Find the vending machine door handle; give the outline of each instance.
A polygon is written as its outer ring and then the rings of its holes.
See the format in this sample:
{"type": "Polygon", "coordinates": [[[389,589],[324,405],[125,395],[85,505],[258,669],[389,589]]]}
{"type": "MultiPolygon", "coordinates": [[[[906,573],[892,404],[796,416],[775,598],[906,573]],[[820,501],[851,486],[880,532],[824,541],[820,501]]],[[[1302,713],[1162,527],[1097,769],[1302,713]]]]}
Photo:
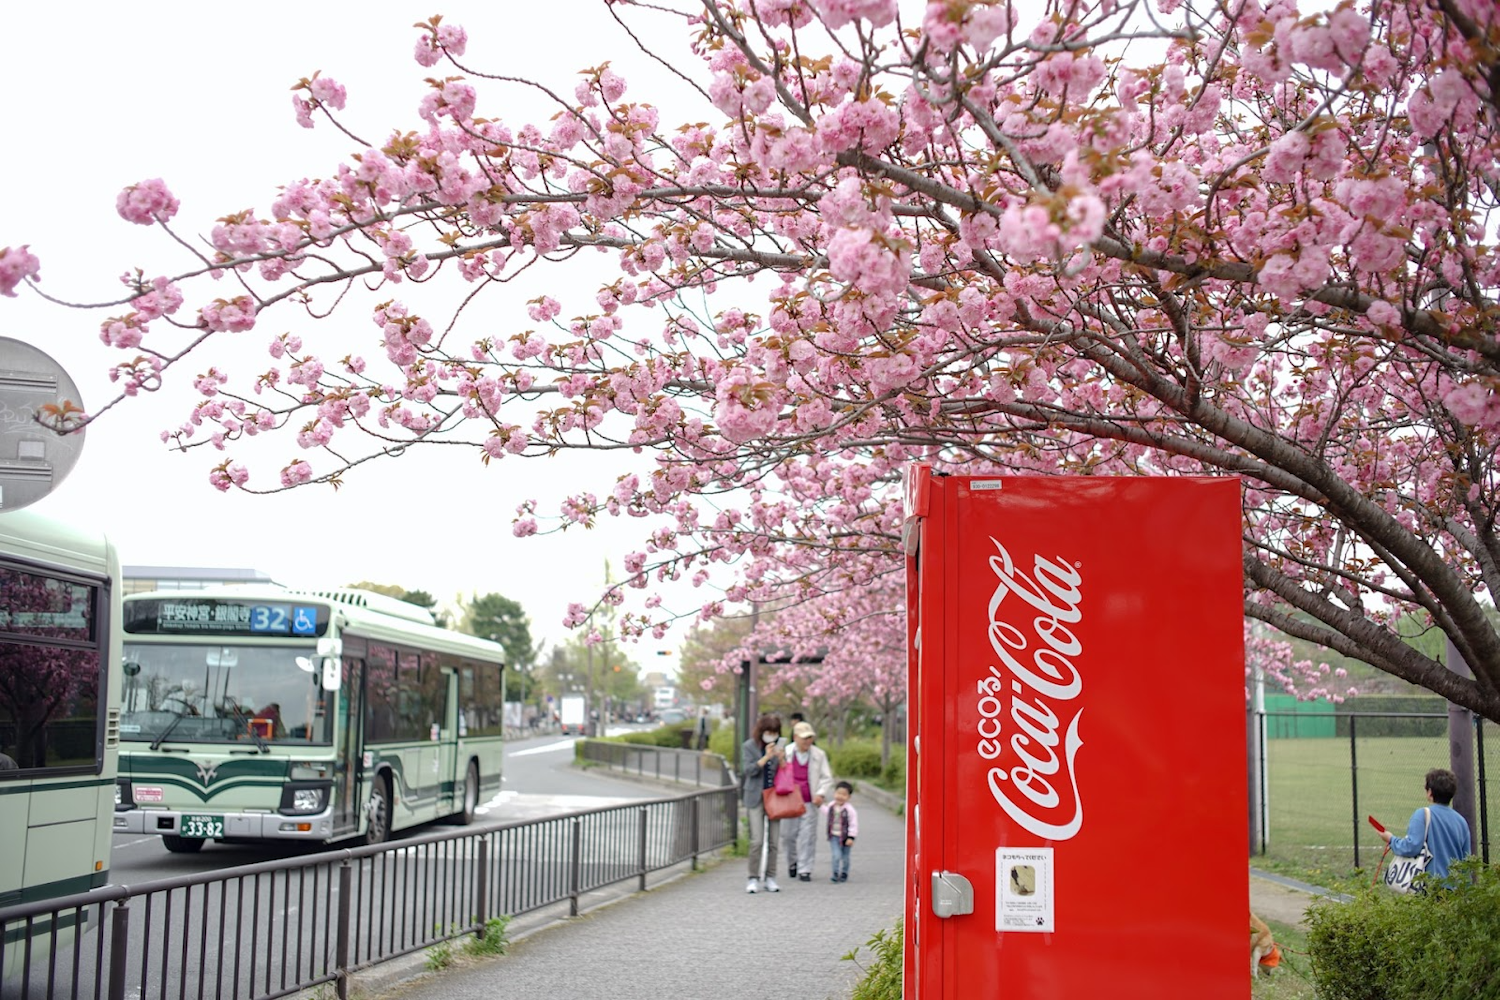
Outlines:
{"type": "Polygon", "coordinates": [[[966,877],[953,872],[944,871],[932,873],[932,907],[934,914],[940,918],[945,918],[972,913],[974,897],[972,885],[966,877]]]}

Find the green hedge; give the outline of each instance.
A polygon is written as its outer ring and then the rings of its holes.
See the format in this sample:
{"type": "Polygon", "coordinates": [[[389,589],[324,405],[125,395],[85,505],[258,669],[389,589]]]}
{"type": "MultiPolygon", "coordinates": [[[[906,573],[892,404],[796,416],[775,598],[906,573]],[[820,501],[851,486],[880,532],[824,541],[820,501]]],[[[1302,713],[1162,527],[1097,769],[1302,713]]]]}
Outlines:
{"type": "Polygon", "coordinates": [[[709,750],[722,756],[728,763],[731,769],[737,771],[739,766],[739,756],[738,749],[735,745],[735,730],[733,724],[720,724],[710,733],[709,750]]]}
{"type": "Polygon", "coordinates": [[[1382,887],[1361,886],[1351,902],[1318,901],[1308,913],[1308,939],[1314,983],[1320,1000],[1433,1000],[1438,997],[1500,997],[1500,871],[1471,861],[1453,866],[1457,888],[1434,888],[1424,895],[1398,895],[1382,887]]]}
{"type": "Polygon", "coordinates": [[[1391,718],[1359,718],[1355,724],[1357,737],[1444,737],[1447,733],[1447,703],[1443,698],[1432,696],[1399,696],[1368,695],[1351,698],[1338,708],[1339,716],[1335,719],[1337,736],[1349,737],[1349,713],[1374,712],[1431,713],[1442,717],[1429,719],[1391,718]]]}
{"type": "Polygon", "coordinates": [[[887,788],[899,789],[904,787],[904,747],[896,744],[891,747],[890,763],[882,770],[880,743],[877,739],[849,739],[841,746],[830,746],[826,748],[835,778],[870,779],[887,788]]]}

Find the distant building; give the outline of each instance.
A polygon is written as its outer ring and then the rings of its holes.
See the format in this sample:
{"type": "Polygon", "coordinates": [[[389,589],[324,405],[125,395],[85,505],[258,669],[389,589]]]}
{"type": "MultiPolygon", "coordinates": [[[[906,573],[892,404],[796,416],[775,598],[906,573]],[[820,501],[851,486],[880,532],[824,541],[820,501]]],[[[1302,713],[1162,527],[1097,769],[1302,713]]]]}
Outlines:
{"type": "Polygon", "coordinates": [[[127,595],[155,590],[179,591],[200,590],[228,584],[234,585],[271,584],[276,582],[267,574],[257,569],[208,567],[137,566],[122,566],[123,593],[127,595]]]}

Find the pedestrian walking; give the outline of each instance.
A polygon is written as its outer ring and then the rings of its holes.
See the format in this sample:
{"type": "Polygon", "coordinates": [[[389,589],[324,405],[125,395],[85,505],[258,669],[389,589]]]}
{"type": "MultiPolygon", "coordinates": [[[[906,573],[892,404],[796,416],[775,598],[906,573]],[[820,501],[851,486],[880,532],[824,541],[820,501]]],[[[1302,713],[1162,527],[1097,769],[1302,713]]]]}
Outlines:
{"type": "Polygon", "coordinates": [[[832,800],[823,807],[824,825],[830,848],[831,883],[847,882],[852,848],[858,833],[858,820],[857,811],[850,801],[853,791],[852,783],[840,780],[835,787],[832,800]]]}
{"type": "Polygon", "coordinates": [[[748,821],[750,841],[746,893],[779,892],[779,886],[774,877],[777,858],[777,845],[782,821],[768,819],[765,810],[763,791],[773,786],[777,770],[785,760],[785,743],[781,736],[782,719],[774,713],[761,716],[750,736],[742,745],[740,756],[743,804],[748,821]]]}
{"type": "Polygon", "coordinates": [[[710,735],[712,727],[707,706],[700,708],[700,712],[695,724],[695,742],[697,750],[702,751],[708,748],[710,735]]]}
{"type": "Polygon", "coordinates": [[[785,753],[785,766],[790,766],[804,801],[811,806],[799,819],[786,821],[782,827],[783,850],[787,856],[789,876],[803,882],[811,881],[822,805],[831,798],[833,787],[831,767],[826,752],[813,744],[817,733],[808,722],[797,722],[793,728],[793,746],[785,753]]]}

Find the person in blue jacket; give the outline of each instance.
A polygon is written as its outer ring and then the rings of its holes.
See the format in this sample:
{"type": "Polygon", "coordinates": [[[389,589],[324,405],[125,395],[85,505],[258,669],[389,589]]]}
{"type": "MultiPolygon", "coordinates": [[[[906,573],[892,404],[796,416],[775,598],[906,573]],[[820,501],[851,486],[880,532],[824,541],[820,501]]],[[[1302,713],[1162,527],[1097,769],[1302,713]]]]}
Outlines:
{"type": "Polygon", "coordinates": [[[1470,832],[1466,819],[1450,807],[1457,788],[1457,780],[1452,771],[1445,769],[1432,769],[1426,773],[1424,785],[1429,806],[1417,809],[1411,817],[1406,836],[1398,838],[1386,829],[1379,832],[1394,854],[1404,857],[1417,857],[1421,852],[1424,838],[1433,858],[1425,870],[1430,881],[1448,877],[1450,863],[1466,858],[1472,851],[1470,832]],[[1430,823],[1423,812],[1430,812],[1430,823]]]}

